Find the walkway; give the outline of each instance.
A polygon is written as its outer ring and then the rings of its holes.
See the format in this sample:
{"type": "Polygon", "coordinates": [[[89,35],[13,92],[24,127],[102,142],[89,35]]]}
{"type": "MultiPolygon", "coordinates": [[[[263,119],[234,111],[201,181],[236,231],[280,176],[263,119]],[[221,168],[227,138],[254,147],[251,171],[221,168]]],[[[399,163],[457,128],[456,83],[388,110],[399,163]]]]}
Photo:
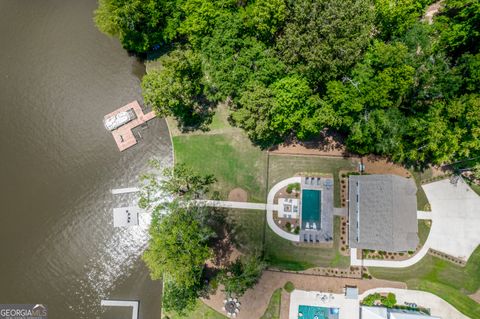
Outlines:
{"type": "Polygon", "coordinates": [[[137,141],[132,131],[132,129],[147,122],[155,117],[155,113],[152,111],[146,114],[143,113],[142,109],[136,100],[132,102],[106,115],[105,115],[104,119],[114,116],[119,113],[127,111],[132,108],[135,113],[137,118],[116,129],[111,132],[117,145],[120,151],[123,151],[131,147],[137,143],[137,141]]]}
{"type": "Polygon", "coordinates": [[[132,319],[137,319],[139,314],[139,302],[137,301],[133,301],[113,300],[101,300],[101,306],[106,306],[125,307],[132,307],[132,319]]]}
{"type": "Polygon", "coordinates": [[[442,318],[455,319],[470,319],[461,313],[455,308],[443,299],[433,294],[427,292],[414,290],[391,288],[375,288],[364,292],[359,297],[361,300],[370,294],[377,293],[386,293],[391,292],[396,294],[397,304],[402,305],[406,302],[415,303],[422,307],[429,308],[432,316],[437,316],[442,318]]]}
{"type": "MultiPolygon", "coordinates": [[[[267,204],[261,203],[242,202],[230,201],[226,201],[206,200],[198,200],[197,203],[199,203],[203,204],[207,206],[215,207],[230,208],[242,209],[261,210],[266,210],[267,208],[267,204]]],[[[278,205],[274,205],[273,204],[272,209],[278,209],[278,205]]]]}
{"type": "Polygon", "coordinates": [[[276,193],[282,188],[287,186],[292,183],[301,183],[301,177],[293,177],[291,178],[285,179],[273,186],[269,192],[267,199],[267,204],[257,203],[244,202],[226,201],[204,200],[197,201],[204,204],[208,206],[230,208],[245,209],[262,210],[266,210],[267,216],[267,222],[271,230],[275,232],[279,236],[290,241],[300,242],[300,236],[298,235],[287,232],[280,228],[275,222],[273,218],[273,210],[278,211],[278,204],[274,204],[274,198],[276,193]]]}
{"type": "Polygon", "coordinates": [[[357,259],[357,249],[351,249],[351,265],[356,266],[402,268],[412,266],[423,258],[428,252],[430,248],[447,254],[462,260],[467,261],[470,256],[480,243],[480,198],[461,178],[456,185],[451,184],[449,180],[444,180],[428,184],[422,186],[424,189],[433,211],[429,212],[418,211],[418,219],[432,219],[432,224],[428,238],[421,249],[410,259],[398,261],[357,259]]]}

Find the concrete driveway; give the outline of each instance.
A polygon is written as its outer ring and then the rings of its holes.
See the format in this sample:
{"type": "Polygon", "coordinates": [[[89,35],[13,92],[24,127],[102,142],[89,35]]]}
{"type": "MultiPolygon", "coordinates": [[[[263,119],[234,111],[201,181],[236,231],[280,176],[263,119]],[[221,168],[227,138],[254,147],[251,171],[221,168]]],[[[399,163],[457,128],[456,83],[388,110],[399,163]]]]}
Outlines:
{"type": "Polygon", "coordinates": [[[430,233],[427,241],[429,247],[436,250],[466,261],[477,247],[480,243],[480,198],[461,178],[456,185],[451,184],[449,180],[444,180],[424,185],[423,188],[431,205],[432,225],[430,233]]]}
{"type": "Polygon", "coordinates": [[[400,268],[408,267],[418,262],[427,254],[429,249],[433,249],[447,254],[465,261],[467,261],[473,252],[480,244],[480,197],[460,178],[457,184],[453,184],[452,185],[448,179],[428,184],[422,186],[431,205],[431,212],[418,211],[418,219],[432,219],[432,224],[431,229],[428,237],[424,245],[415,255],[408,259],[400,261],[364,259],[358,259],[356,249],[350,249],[351,257],[351,265],[356,266],[400,268]]]}

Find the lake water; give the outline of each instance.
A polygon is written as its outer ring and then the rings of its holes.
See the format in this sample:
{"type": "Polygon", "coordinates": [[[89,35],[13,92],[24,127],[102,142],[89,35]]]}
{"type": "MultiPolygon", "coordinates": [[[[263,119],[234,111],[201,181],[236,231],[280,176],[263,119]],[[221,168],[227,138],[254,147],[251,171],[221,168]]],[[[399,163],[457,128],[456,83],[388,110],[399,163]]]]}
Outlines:
{"type": "Polygon", "coordinates": [[[147,233],[144,228],[113,229],[112,208],[136,203],[135,195],[111,195],[110,188],[137,186],[139,174],[147,170],[147,160],[156,157],[166,165],[171,163],[171,146],[164,120],[154,119],[141,132],[143,139],[134,147],[120,154],[111,135],[103,127],[102,120],[104,115],[135,99],[141,100],[140,79],[144,72],[144,66],[125,52],[117,41],[97,32],[91,17],[96,6],[96,0],[0,0],[0,190],[0,303],[45,303],[49,309],[49,319],[97,318],[118,319],[131,317],[125,309],[102,309],[99,302],[103,298],[116,298],[140,300],[141,318],[159,318],[160,310],[161,283],[151,281],[140,256],[146,245],[147,233]]]}

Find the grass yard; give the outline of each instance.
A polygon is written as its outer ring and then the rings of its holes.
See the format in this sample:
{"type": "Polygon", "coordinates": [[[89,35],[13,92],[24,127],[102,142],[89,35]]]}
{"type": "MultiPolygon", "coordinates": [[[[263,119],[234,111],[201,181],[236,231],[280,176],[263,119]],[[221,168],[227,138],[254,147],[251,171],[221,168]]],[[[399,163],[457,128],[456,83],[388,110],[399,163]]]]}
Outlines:
{"type": "Polygon", "coordinates": [[[282,238],[277,235],[268,227],[266,228],[265,253],[266,258],[271,266],[279,269],[299,271],[318,266],[323,267],[332,267],[345,268],[349,267],[349,257],[341,255],[339,251],[340,241],[340,217],[335,216],[334,225],[334,243],[333,248],[321,248],[313,246],[298,246],[289,241],[282,238]]]}
{"type": "Polygon", "coordinates": [[[375,278],[402,281],[406,283],[409,289],[415,289],[427,291],[439,296],[451,304],[461,312],[473,319],[480,319],[480,304],[471,299],[468,295],[477,291],[480,287],[480,247],[478,247],[471,256],[466,266],[462,267],[436,257],[427,254],[420,262],[410,267],[401,269],[381,268],[370,267],[369,271],[375,278]]]}
{"type": "Polygon", "coordinates": [[[230,191],[235,188],[239,187],[248,192],[248,201],[259,202],[265,202],[266,153],[253,145],[243,133],[231,132],[222,134],[206,134],[196,135],[174,136],[173,141],[175,153],[175,161],[178,163],[186,163],[187,165],[200,172],[214,174],[218,181],[214,185],[213,190],[219,191],[221,199],[226,200],[230,191]]]}
{"type": "Polygon", "coordinates": [[[268,227],[265,223],[265,211],[232,209],[228,213],[228,220],[229,224],[233,225],[232,235],[235,241],[237,248],[243,253],[261,253],[263,246],[263,237],[264,227],[268,227]]]}
{"type": "Polygon", "coordinates": [[[277,288],[273,293],[268,306],[264,314],[260,319],[279,319],[280,317],[281,303],[281,298],[282,288],[277,288]]]}
{"type": "Polygon", "coordinates": [[[226,319],[227,317],[221,314],[209,307],[199,300],[198,299],[196,307],[192,311],[185,315],[179,315],[175,313],[167,313],[162,315],[162,319],[226,319]]]}
{"type": "Polygon", "coordinates": [[[427,239],[430,231],[431,225],[431,221],[423,220],[418,220],[418,228],[419,244],[423,246],[427,239]]]}
{"type": "Polygon", "coordinates": [[[356,159],[333,158],[313,156],[298,156],[284,155],[270,154],[269,159],[269,180],[268,185],[271,187],[278,182],[286,178],[291,177],[299,173],[322,174],[329,174],[333,175],[334,181],[334,204],[336,207],[340,207],[340,187],[339,174],[340,170],[349,171],[356,171],[356,159]]]}

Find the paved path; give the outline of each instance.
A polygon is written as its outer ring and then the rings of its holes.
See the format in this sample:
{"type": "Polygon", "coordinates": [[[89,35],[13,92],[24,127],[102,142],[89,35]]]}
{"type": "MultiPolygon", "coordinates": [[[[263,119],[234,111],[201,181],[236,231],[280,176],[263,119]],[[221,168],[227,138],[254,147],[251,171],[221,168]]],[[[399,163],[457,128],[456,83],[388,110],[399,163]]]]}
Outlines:
{"type": "Polygon", "coordinates": [[[270,228],[279,236],[285,239],[292,241],[299,242],[301,236],[287,232],[280,228],[275,222],[273,218],[273,210],[278,211],[278,204],[274,204],[274,198],[276,193],[282,188],[287,186],[292,183],[301,183],[301,177],[293,177],[283,180],[272,187],[269,192],[267,199],[267,204],[245,202],[225,201],[203,200],[197,201],[208,206],[220,207],[229,208],[248,209],[261,210],[266,210],[267,218],[267,222],[270,228]]]}
{"type": "Polygon", "coordinates": [[[432,224],[428,238],[422,248],[410,259],[399,261],[357,259],[357,254],[356,249],[351,249],[351,265],[356,266],[402,268],[411,266],[421,260],[428,252],[429,248],[445,253],[462,260],[467,261],[470,256],[480,243],[480,198],[461,178],[455,186],[448,179],[421,186],[423,187],[432,208],[432,212],[417,211],[418,219],[428,219],[432,220],[432,224]]]}
{"type": "Polygon", "coordinates": [[[417,211],[417,219],[420,220],[431,220],[432,218],[432,212],[424,211],[417,211]]]}
{"type": "MultiPolygon", "coordinates": [[[[266,210],[268,205],[263,203],[240,202],[232,201],[226,201],[206,200],[198,200],[197,202],[204,204],[207,206],[217,207],[230,208],[246,209],[259,210],[266,210]]],[[[272,209],[279,209],[275,206],[279,206],[277,205],[272,205],[272,209]]]]}
{"type": "Polygon", "coordinates": [[[443,299],[433,294],[427,292],[414,290],[391,288],[375,288],[364,292],[359,297],[361,300],[370,294],[377,293],[386,293],[391,292],[396,294],[397,304],[402,305],[406,302],[415,303],[422,307],[429,308],[432,316],[436,316],[447,319],[470,319],[461,313],[455,308],[443,299]]]}
{"type": "Polygon", "coordinates": [[[270,190],[268,194],[267,201],[267,222],[270,228],[279,236],[290,241],[299,242],[301,236],[287,232],[280,228],[275,222],[273,218],[273,210],[275,210],[274,199],[276,193],[281,189],[293,183],[301,183],[301,177],[292,177],[281,181],[273,186],[270,190]]]}

